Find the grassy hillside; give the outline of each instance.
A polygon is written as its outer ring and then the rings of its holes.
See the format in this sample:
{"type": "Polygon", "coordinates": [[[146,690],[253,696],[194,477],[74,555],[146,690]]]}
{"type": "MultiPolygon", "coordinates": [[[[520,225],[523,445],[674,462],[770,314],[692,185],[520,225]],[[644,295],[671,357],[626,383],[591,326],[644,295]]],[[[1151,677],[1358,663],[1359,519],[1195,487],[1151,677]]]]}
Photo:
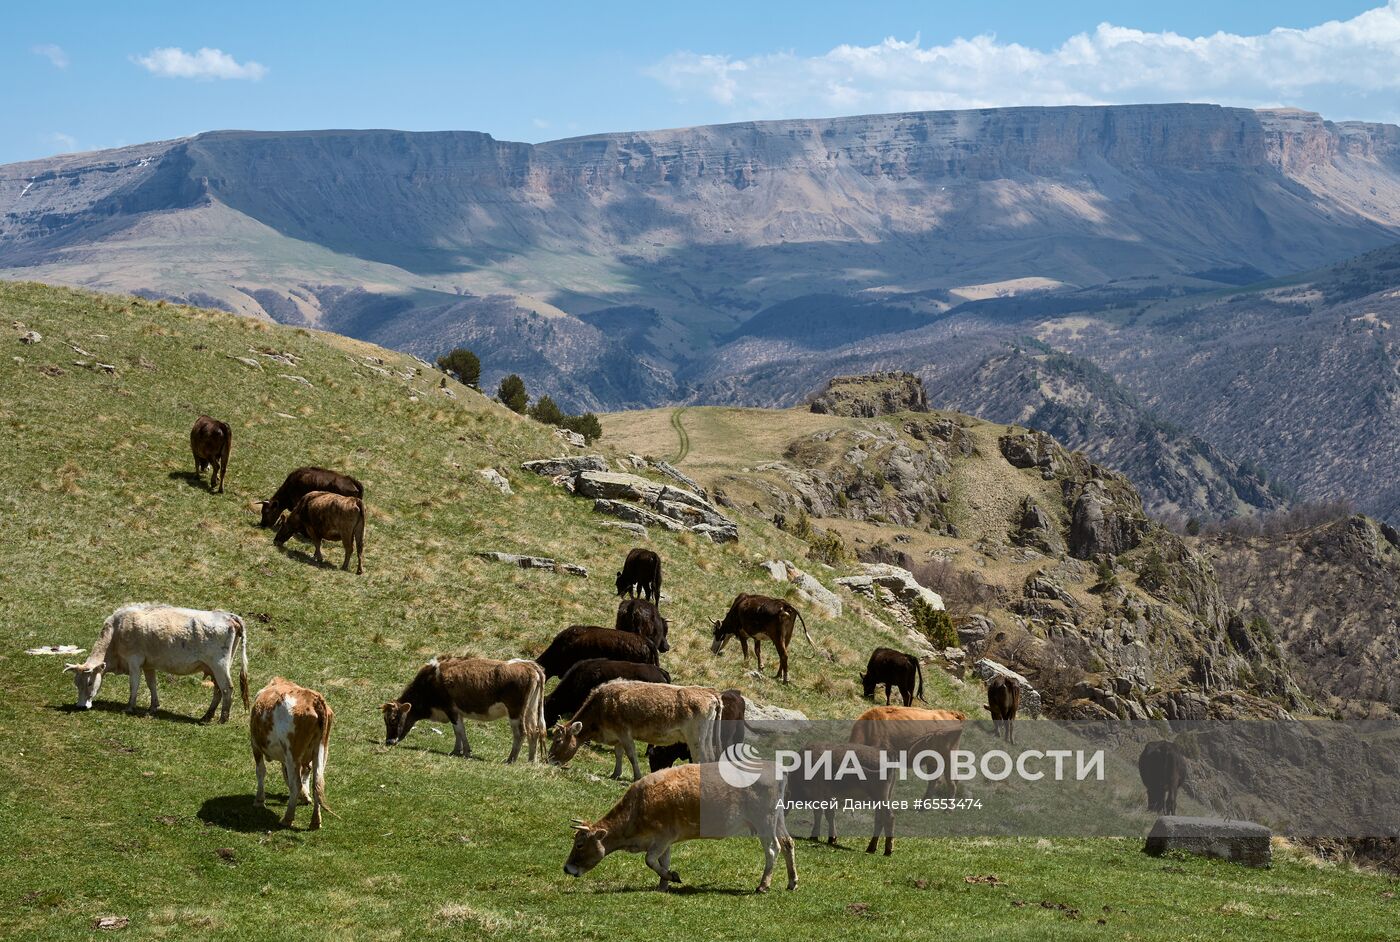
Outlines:
{"type": "MultiPolygon", "coordinates": [[[[690,888],[670,898],[640,891],[654,882],[638,856],[617,856],[577,883],[562,875],[571,817],[601,815],[622,788],[597,776],[611,761],[593,754],[567,770],[499,764],[509,745],[505,724],[468,729],[478,759],[449,760],[450,739],[420,726],[404,745],[386,750],[377,708],[433,653],[463,651],[500,657],[537,653],[558,627],[612,617],[611,575],[632,539],[602,526],[588,504],[518,470],[520,460],[559,453],[552,434],[456,385],[449,399],[412,359],[337,337],[276,327],[228,315],[34,286],[0,284],[0,516],[0,673],[7,679],[0,719],[8,744],[0,759],[0,934],[33,939],[80,938],[99,915],[128,916],[127,937],[288,939],[339,932],[360,938],[472,937],[652,938],[667,925],[709,937],[788,939],[838,930],[876,939],[923,935],[933,926],[955,938],[1215,938],[1382,938],[1394,920],[1393,883],[1363,873],[1287,860],[1266,874],[1198,860],[1149,860],[1134,841],[902,840],[888,861],[845,850],[799,846],[800,891],[751,898],[761,856],[753,840],[682,845],[674,860],[690,888]],[[231,609],[248,619],[254,688],[278,673],[326,692],[338,717],[329,760],[330,817],[321,833],[276,830],[282,789],[274,782],[267,811],[251,808],[254,779],[241,705],[227,726],[195,726],[209,693],[196,679],[162,678],[162,714],[124,716],[125,678],[110,678],[91,713],[70,712],[73,690],[58,659],[22,653],[36,644],[91,645],[106,614],[137,599],[231,609]],[[250,506],[303,462],[339,466],[365,481],[370,515],[363,577],[338,572],[339,546],[316,568],[302,547],[278,552],[250,506]],[[202,410],[230,421],[235,439],[225,495],[192,481],[187,428],[202,410]],[[472,557],[484,548],[544,554],[590,567],[590,579],[511,568],[472,557]],[[474,474],[487,465],[502,468],[517,492],[504,498],[474,474]],[[1006,886],[966,884],[964,876],[995,872],[1006,886]],[[17,342],[26,329],[44,335],[38,346],[17,342]],[[263,354],[293,354],[289,366],[263,354]]],[[[852,605],[843,619],[815,619],[812,634],[838,657],[833,667],[798,645],[789,688],[746,675],[736,656],[710,657],[704,628],[738,590],[773,590],[756,561],[801,553],[789,536],[745,518],[739,543],[720,547],[681,535],[652,535],[666,562],[673,649],[666,662],[680,681],[742,686],[753,698],[835,718],[856,712],[855,664],[873,644],[899,637],[852,605]]],[[[972,691],[935,677],[929,700],[968,705],[972,691]]]]}

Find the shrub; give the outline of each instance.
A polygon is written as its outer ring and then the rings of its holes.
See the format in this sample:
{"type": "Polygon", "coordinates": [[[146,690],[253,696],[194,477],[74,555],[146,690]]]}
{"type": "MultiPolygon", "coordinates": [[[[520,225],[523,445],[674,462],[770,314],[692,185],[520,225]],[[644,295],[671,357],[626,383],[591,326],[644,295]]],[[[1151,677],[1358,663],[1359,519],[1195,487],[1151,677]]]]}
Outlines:
{"type": "Polygon", "coordinates": [[[603,430],[600,422],[595,414],[590,411],[577,416],[564,416],[561,422],[557,423],[564,428],[582,435],[587,442],[591,443],[603,437],[603,430]]]}
{"type": "Polygon", "coordinates": [[[539,398],[534,405],[529,408],[528,413],[530,417],[541,423],[556,426],[560,426],[565,417],[562,411],[550,396],[544,395],[539,398]]]}
{"type": "Polygon", "coordinates": [[[481,368],[480,360],[474,352],[465,348],[455,348],[446,354],[437,358],[437,366],[443,371],[452,375],[465,385],[475,388],[479,388],[481,368]]]}
{"type": "Polygon", "coordinates": [[[810,538],[808,552],[809,558],[834,566],[848,559],[850,554],[845,542],[840,535],[832,531],[824,531],[810,538]]]}
{"type": "Polygon", "coordinates": [[[510,374],[501,381],[495,397],[513,411],[519,414],[525,414],[527,410],[528,396],[524,381],[516,374],[510,374]]]}
{"type": "Polygon", "coordinates": [[[936,649],[959,646],[959,641],[952,618],[947,611],[934,608],[922,599],[915,599],[911,609],[916,629],[927,638],[936,649]]]}

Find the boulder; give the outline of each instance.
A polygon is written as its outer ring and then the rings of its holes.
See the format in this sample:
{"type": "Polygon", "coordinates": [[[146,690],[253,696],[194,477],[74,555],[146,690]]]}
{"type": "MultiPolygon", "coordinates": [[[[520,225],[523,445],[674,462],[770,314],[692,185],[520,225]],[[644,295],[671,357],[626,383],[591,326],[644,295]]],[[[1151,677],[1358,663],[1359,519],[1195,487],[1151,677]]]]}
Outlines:
{"type": "Polygon", "coordinates": [[[700,484],[664,460],[657,460],[651,465],[659,471],[684,485],[691,490],[700,494],[704,494],[705,490],[700,484]]]}
{"type": "Polygon", "coordinates": [[[665,486],[638,475],[604,470],[582,470],[575,475],[574,490],[579,496],[599,499],[642,501],[648,503],[655,501],[665,486]]]}
{"type": "Polygon", "coordinates": [[[1116,556],[1138,546],[1147,528],[1146,520],[1138,508],[1126,507],[1114,500],[1102,482],[1093,479],[1084,487],[1073,505],[1069,542],[1069,553],[1079,559],[1092,559],[1101,554],[1116,556]]]}
{"type": "Polygon", "coordinates": [[[797,730],[799,724],[808,722],[808,718],[802,711],[761,704],[745,696],[745,723],[750,724],[763,724],[758,731],[779,733],[797,730]]]}
{"type": "Polygon", "coordinates": [[[18,338],[23,345],[35,345],[42,342],[42,335],[37,331],[33,330],[29,330],[18,338]]]}
{"type": "Polygon", "coordinates": [[[588,576],[588,570],[581,565],[566,563],[561,563],[549,558],[522,555],[491,551],[484,551],[476,553],[479,558],[511,564],[526,569],[538,569],[554,571],[585,578],[588,576]]]}
{"type": "Polygon", "coordinates": [[[1065,544],[1054,521],[1031,497],[1027,496],[1021,501],[1015,521],[1015,529],[1010,535],[1012,542],[1021,546],[1040,550],[1050,555],[1059,555],[1065,553],[1065,544]]]}
{"type": "Polygon", "coordinates": [[[1186,816],[1160,816],[1149,831],[1144,850],[1150,855],[1160,856],[1170,851],[1180,851],[1196,855],[1228,860],[1253,867],[1269,867],[1271,863],[1271,832],[1269,828],[1250,822],[1186,816]]]}
{"type": "Polygon", "coordinates": [[[1014,467],[1025,469],[1038,468],[1043,478],[1050,479],[1067,466],[1067,453],[1047,433],[1036,431],[1009,432],[998,440],[998,444],[1004,458],[1014,467]]]}
{"type": "Polygon", "coordinates": [[[736,525],[720,526],[708,524],[699,524],[691,527],[691,532],[705,536],[715,543],[738,542],[738,530],[736,525]]]}
{"type": "Polygon", "coordinates": [[[509,482],[500,472],[493,468],[483,468],[477,470],[477,474],[488,484],[497,489],[502,495],[511,496],[513,491],[509,482]]]}
{"type": "Polygon", "coordinates": [[[814,577],[796,567],[792,562],[785,560],[771,560],[761,564],[775,580],[789,582],[796,587],[800,595],[810,602],[825,609],[834,617],[842,615],[843,607],[840,597],[824,586],[814,577]]]}
{"type": "Polygon", "coordinates": [[[594,511],[616,517],[624,521],[646,527],[657,526],[675,532],[681,532],[687,529],[683,524],[634,504],[621,501],[598,498],[594,502],[594,511]]]}
{"type": "Polygon", "coordinates": [[[894,371],[861,375],[835,377],[829,383],[826,389],[812,400],[810,408],[813,413],[853,417],[869,417],[900,412],[929,412],[927,397],[921,381],[912,373],[894,371]]]}
{"type": "Polygon", "coordinates": [[[587,446],[587,440],[583,435],[564,428],[554,428],[554,435],[570,446],[581,448],[587,446]]]}
{"type": "Polygon", "coordinates": [[[621,530],[640,538],[645,538],[649,535],[646,527],[640,524],[622,521],[605,521],[601,525],[606,528],[621,530]]]}
{"type": "Polygon", "coordinates": [[[1005,677],[1017,684],[1021,691],[1020,711],[1034,719],[1041,714],[1043,708],[1041,696],[1025,677],[997,662],[986,658],[981,658],[972,665],[973,672],[985,683],[997,676],[1005,677]]]}
{"type": "Polygon", "coordinates": [[[608,467],[606,460],[600,455],[584,455],[582,456],[563,456],[555,458],[526,461],[520,466],[525,470],[542,476],[553,477],[565,474],[572,474],[583,471],[607,471],[608,467]]]}
{"type": "Polygon", "coordinates": [[[944,610],[945,606],[942,597],[935,592],[921,585],[909,570],[886,563],[862,563],[862,571],[876,584],[889,590],[898,598],[907,604],[912,604],[917,597],[936,610],[944,610]]]}

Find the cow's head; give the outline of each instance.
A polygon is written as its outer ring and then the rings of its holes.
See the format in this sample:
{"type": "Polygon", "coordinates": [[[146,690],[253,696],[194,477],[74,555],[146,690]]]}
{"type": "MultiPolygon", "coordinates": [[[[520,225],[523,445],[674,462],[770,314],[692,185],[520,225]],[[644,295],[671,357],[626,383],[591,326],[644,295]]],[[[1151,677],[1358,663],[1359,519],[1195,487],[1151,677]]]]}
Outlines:
{"type": "Polygon", "coordinates": [[[624,575],[622,571],[618,571],[616,575],[615,583],[618,597],[624,595],[631,586],[631,582],[624,580],[624,575]]]}
{"type": "Polygon", "coordinates": [[[289,512],[281,517],[276,524],[276,535],[274,539],[274,545],[278,547],[282,546],[293,536],[297,535],[302,530],[301,521],[296,512],[289,512]]]}
{"type": "Polygon", "coordinates": [[[873,699],[875,694],[876,682],[871,678],[869,674],[863,672],[859,675],[863,690],[863,696],[868,699],[873,699]]]}
{"type": "Polygon", "coordinates": [[[661,629],[659,640],[657,647],[658,653],[667,653],[670,649],[668,637],[669,633],[669,622],[664,617],[660,617],[661,629]]]}
{"type": "Polygon", "coordinates": [[[390,701],[383,704],[381,708],[385,725],[385,746],[392,746],[406,737],[414,724],[411,704],[397,701],[390,701]]]}
{"type": "Polygon", "coordinates": [[[104,662],[91,667],[80,664],[66,664],[63,671],[73,673],[77,695],[76,706],[81,709],[91,709],[94,699],[101,687],[106,666],[104,662]]]}
{"type": "Polygon", "coordinates": [[[261,518],[260,519],[260,526],[264,528],[271,528],[276,524],[280,515],[281,509],[276,501],[259,501],[261,518]]]}
{"type": "Polygon", "coordinates": [[[582,729],[582,722],[575,721],[566,724],[562,723],[557,724],[551,732],[551,741],[549,751],[549,763],[556,765],[566,765],[577,752],[583,742],[580,736],[582,729]]]}
{"type": "Polygon", "coordinates": [[[564,873],[574,877],[579,877],[591,870],[607,855],[607,849],[604,842],[608,833],[607,828],[596,828],[584,821],[576,819],[571,823],[574,833],[574,841],[568,858],[564,866],[564,873]]]}
{"type": "Polygon", "coordinates": [[[719,621],[713,621],[713,629],[712,654],[717,655],[721,653],[730,636],[724,629],[723,624],[719,621]]]}

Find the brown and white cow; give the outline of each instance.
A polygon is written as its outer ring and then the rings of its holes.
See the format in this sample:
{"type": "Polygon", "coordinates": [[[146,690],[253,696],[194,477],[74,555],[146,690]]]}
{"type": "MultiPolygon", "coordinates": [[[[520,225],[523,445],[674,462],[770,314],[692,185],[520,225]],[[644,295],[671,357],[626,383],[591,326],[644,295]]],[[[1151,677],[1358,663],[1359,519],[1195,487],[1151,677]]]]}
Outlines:
{"type": "Polygon", "coordinates": [[[259,503],[261,515],[260,525],[265,528],[273,527],[283,513],[294,507],[301,497],[315,491],[324,491],[364,499],[364,486],[356,479],[343,473],[321,467],[305,466],[296,469],[289,473],[272,497],[259,503]]]}
{"type": "Polygon", "coordinates": [[[215,689],[212,701],[200,722],[209,722],[222,701],[220,723],[227,721],[232,701],[232,671],[236,649],[241,648],[240,691],[245,708],[249,703],[246,632],[243,620],[230,612],[193,610],[149,603],[124,606],[108,617],[85,663],[65,665],[64,671],[73,673],[79,709],[90,709],[106,673],[129,673],[130,687],[127,712],[135,712],[142,675],[150,691],[150,712],[154,713],[160,706],[156,675],[158,671],[179,676],[203,673],[212,679],[215,689]]]}
{"type": "Polygon", "coordinates": [[[907,752],[911,761],[921,752],[936,752],[942,756],[944,775],[930,781],[924,797],[931,796],[938,782],[946,777],[952,795],[956,796],[957,784],[950,774],[952,753],[958,746],[967,715],[961,711],[890,706],[875,706],[863,712],[853,724],[850,741],[857,744],[871,746],[886,753],[892,760],[901,752],[907,752]]]}
{"type": "Polygon", "coordinates": [[[1014,724],[1019,708],[1021,692],[1020,687],[1013,679],[998,674],[987,683],[987,708],[992,717],[995,735],[1005,738],[1009,744],[1014,744],[1014,724]]]}
{"type": "Polygon", "coordinates": [[[721,750],[721,697],[714,688],[681,686],[615,679],[596,688],[573,715],[572,722],[558,724],[551,733],[550,760],[553,764],[567,764],[585,741],[615,746],[615,766],[612,778],[621,778],[621,758],[625,754],[631,765],[634,781],[641,778],[635,745],[636,739],[659,746],[683,741],[700,762],[715,762],[721,750]]]}
{"type": "Polygon", "coordinates": [[[748,656],[748,641],[753,639],[758,669],[762,671],[761,656],[761,639],[767,638],[774,644],[779,657],[779,668],[775,676],[784,682],[788,681],[788,652],[795,622],[800,621],[809,644],[815,645],[799,611],[786,601],[768,596],[741,593],[733,601],[723,620],[713,623],[712,655],[719,655],[730,637],[739,637],[745,663],[748,656]]]}
{"type": "Polygon", "coordinates": [[[810,840],[818,841],[823,816],[828,822],[828,844],[837,845],[836,820],[837,807],[847,799],[874,803],[873,832],[866,849],[866,853],[875,853],[882,832],[885,837],[884,856],[892,855],[894,814],[889,802],[895,779],[894,773],[885,776],[879,751],[873,747],[851,743],[811,742],[800,748],[801,766],[786,774],[786,797],[790,802],[827,803],[815,810],[810,840]]]}
{"type": "Polygon", "coordinates": [[[764,845],[765,863],[757,893],[768,892],[778,852],[785,856],[789,890],[795,889],[798,881],[794,843],[787,830],[781,805],[783,800],[783,783],[769,766],[752,785],[740,788],[727,785],[715,765],[690,764],[653,773],[631,784],[615,805],[601,818],[591,823],[575,818],[573,844],[563,869],[568,876],[579,877],[594,868],[606,855],[620,851],[646,854],[647,865],[659,876],[658,891],[667,891],[682,879],[671,867],[671,849],[675,843],[698,839],[756,835],[764,845]],[[704,783],[704,824],[702,828],[702,778],[704,783]]]}
{"type": "Polygon", "coordinates": [[[255,698],[250,717],[250,737],[257,778],[256,807],[264,807],[266,760],[281,761],[288,794],[286,811],[281,821],[282,826],[291,827],[299,801],[312,804],[311,831],[321,828],[321,810],[331,811],[325,801],[325,779],[328,745],[334,714],[321,693],[276,676],[255,698]]]}
{"type": "MultiPolygon", "coordinates": [[[[745,721],[747,702],[741,691],[735,687],[721,691],[721,749],[726,749],[735,743],[744,742],[749,728],[745,721]]],[[[645,751],[650,771],[654,772],[672,766],[681,761],[693,761],[690,750],[684,742],[666,746],[649,745],[645,751]]]]}
{"type": "Polygon", "coordinates": [[[342,571],[348,571],[352,555],[357,559],[356,574],[363,574],[363,550],[365,519],[364,503],[358,498],[317,491],[303,496],[288,514],[279,521],[274,544],[281,548],[292,536],[301,536],[311,541],[315,546],[314,559],[319,563],[323,561],[321,546],[324,540],[341,541],[344,548],[342,571]]]}
{"type": "Polygon", "coordinates": [[[418,721],[448,722],[454,727],[455,741],[451,755],[469,758],[472,752],[465,729],[464,720],[488,722],[505,717],[509,719],[513,740],[507,763],[517,760],[523,739],[529,739],[529,760],[535,761],[537,749],[543,747],[546,734],[543,713],[545,674],[536,662],[521,659],[506,661],[469,657],[436,657],[419,670],[398,698],[382,705],[387,745],[392,746],[402,740],[418,721]]]}
{"type": "Polygon", "coordinates": [[[197,475],[201,474],[207,466],[211,468],[210,485],[211,492],[223,493],[225,476],[231,447],[231,431],[228,424],[201,414],[191,429],[190,440],[197,475]]]}

